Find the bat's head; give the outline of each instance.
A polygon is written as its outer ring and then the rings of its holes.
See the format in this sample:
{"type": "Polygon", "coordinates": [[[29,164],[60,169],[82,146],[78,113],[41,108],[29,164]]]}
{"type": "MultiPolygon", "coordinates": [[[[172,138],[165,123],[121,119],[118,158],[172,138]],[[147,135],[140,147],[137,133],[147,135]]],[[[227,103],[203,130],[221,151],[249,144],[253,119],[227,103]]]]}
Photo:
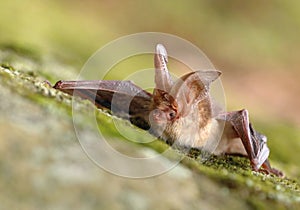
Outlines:
{"type": "Polygon", "coordinates": [[[153,93],[152,106],[152,111],[150,115],[151,126],[153,126],[157,129],[160,129],[160,133],[162,133],[165,139],[177,140],[177,137],[187,132],[191,135],[197,133],[199,129],[207,124],[211,117],[212,112],[211,109],[211,105],[209,95],[209,85],[220,76],[221,72],[213,70],[214,71],[197,71],[189,73],[181,77],[174,84],[169,74],[166,64],[167,61],[166,56],[166,51],[162,45],[158,45],[156,50],[155,61],[156,74],[155,79],[156,86],[153,93]]]}
{"type": "Polygon", "coordinates": [[[179,136],[183,136],[185,134],[196,137],[195,133],[199,133],[198,131],[203,128],[209,123],[212,116],[212,112],[209,94],[209,84],[217,78],[221,73],[217,71],[196,71],[185,75],[180,78],[171,86],[171,90],[167,93],[165,90],[155,89],[153,93],[152,107],[152,111],[150,115],[151,125],[155,124],[156,127],[164,131],[160,130],[164,139],[173,140],[173,141],[178,140],[179,136]]]}
{"type": "Polygon", "coordinates": [[[153,119],[158,123],[164,121],[171,121],[175,120],[178,116],[178,105],[176,101],[173,96],[166,92],[161,90],[156,89],[154,92],[155,97],[153,99],[153,119]]]}

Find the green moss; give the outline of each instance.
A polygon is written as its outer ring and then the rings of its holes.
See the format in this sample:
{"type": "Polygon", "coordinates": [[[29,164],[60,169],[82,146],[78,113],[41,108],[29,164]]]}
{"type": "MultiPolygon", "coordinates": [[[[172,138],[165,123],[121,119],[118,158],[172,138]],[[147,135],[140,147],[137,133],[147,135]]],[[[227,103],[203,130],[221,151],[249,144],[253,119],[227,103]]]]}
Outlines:
{"type": "Polygon", "coordinates": [[[192,161],[183,162],[192,168],[196,168],[200,171],[208,174],[223,185],[225,185],[230,188],[238,192],[246,187],[248,192],[251,196],[256,197],[257,192],[262,197],[274,200],[278,202],[286,202],[286,204],[294,202],[299,201],[299,193],[300,187],[298,183],[294,180],[286,178],[280,178],[272,175],[268,175],[256,172],[251,171],[250,166],[248,159],[242,157],[230,156],[216,157],[212,156],[211,158],[202,164],[195,163],[192,161]]]}

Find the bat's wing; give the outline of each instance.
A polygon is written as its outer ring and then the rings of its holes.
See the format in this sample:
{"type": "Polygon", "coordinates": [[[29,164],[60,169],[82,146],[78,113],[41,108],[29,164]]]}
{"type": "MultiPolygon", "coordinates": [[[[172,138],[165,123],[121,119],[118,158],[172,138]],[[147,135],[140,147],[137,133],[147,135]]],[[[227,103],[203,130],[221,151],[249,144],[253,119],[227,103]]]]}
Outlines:
{"type": "Polygon", "coordinates": [[[129,81],[104,81],[58,81],[53,87],[66,93],[77,96],[89,100],[97,106],[98,108],[111,110],[114,115],[130,120],[132,124],[133,124],[143,129],[149,129],[149,122],[148,117],[151,107],[151,102],[152,94],[149,93],[135,85],[129,81]]]}
{"type": "Polygon", "coordinates": [[[233,129],[241,140],[248,155],[252,167],[254,171],[263,170],[266,172],[275,174],[279,176],[283,176],[282,172],[271,167],[268,158],[270,151],[267,145],[267,137],[259,133],[254,129],[249,121],[248,111],[244,109],[245,110],[236,111],[225,113],[220,114],[217,118],[220,120],[224,120],[230,123],[233,129]]]}

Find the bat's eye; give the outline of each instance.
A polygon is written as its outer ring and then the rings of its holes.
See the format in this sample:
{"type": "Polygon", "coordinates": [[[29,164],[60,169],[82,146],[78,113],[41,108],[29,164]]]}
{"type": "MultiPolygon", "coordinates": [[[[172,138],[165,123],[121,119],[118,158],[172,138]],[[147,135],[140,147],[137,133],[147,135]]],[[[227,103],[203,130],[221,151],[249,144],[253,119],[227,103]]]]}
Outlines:
{"type": "Polygon", "coordinates": [[[170,121],[171,120],[175,118],[176,116],[176,112],[172,110],[171,112],[170,110],[169,116],[170,121]]]}

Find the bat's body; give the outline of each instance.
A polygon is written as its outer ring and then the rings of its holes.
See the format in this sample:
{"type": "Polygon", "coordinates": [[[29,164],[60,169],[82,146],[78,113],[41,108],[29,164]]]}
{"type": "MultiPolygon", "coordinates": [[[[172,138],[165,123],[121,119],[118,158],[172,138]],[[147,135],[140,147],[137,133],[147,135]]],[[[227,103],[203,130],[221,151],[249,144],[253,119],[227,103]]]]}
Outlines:
{"type": "Polygon", "coordinates": [[[156,52],[154,57],[155,73],[155,82],[156,86],[152,94],[145,91],[132,83],[128,81],[59,81],[53,87],[69,94],[74,94],[91,101],[99,108],[111,110],[113,114],[129,120],[133,124],[143,129],[148,130],[154,135],[164,140],[170,144],[174,144],[194,148],[203,148],[212,141],[218,131],[221,124],[226,125],[220,142],[214,152],[215,155],[226,154],[239,154],[248,156],[250,160],[252,168],[256,171],[260,170],[282,176],[281,172],[271,167],[268,160],[269,152],[266,142],[266,137],[255,131],[250,123],[247,110],[243,110],[231,112],[223,112],[217,109],[210,98],[209,91],[210,84],[220,76],[221,72],[217,71],[198,71],[189,73],[183,76],[175,82],[172,81],[167,68],[168,59],[166,50],[160,43],[156,48],[156,52]]]}

